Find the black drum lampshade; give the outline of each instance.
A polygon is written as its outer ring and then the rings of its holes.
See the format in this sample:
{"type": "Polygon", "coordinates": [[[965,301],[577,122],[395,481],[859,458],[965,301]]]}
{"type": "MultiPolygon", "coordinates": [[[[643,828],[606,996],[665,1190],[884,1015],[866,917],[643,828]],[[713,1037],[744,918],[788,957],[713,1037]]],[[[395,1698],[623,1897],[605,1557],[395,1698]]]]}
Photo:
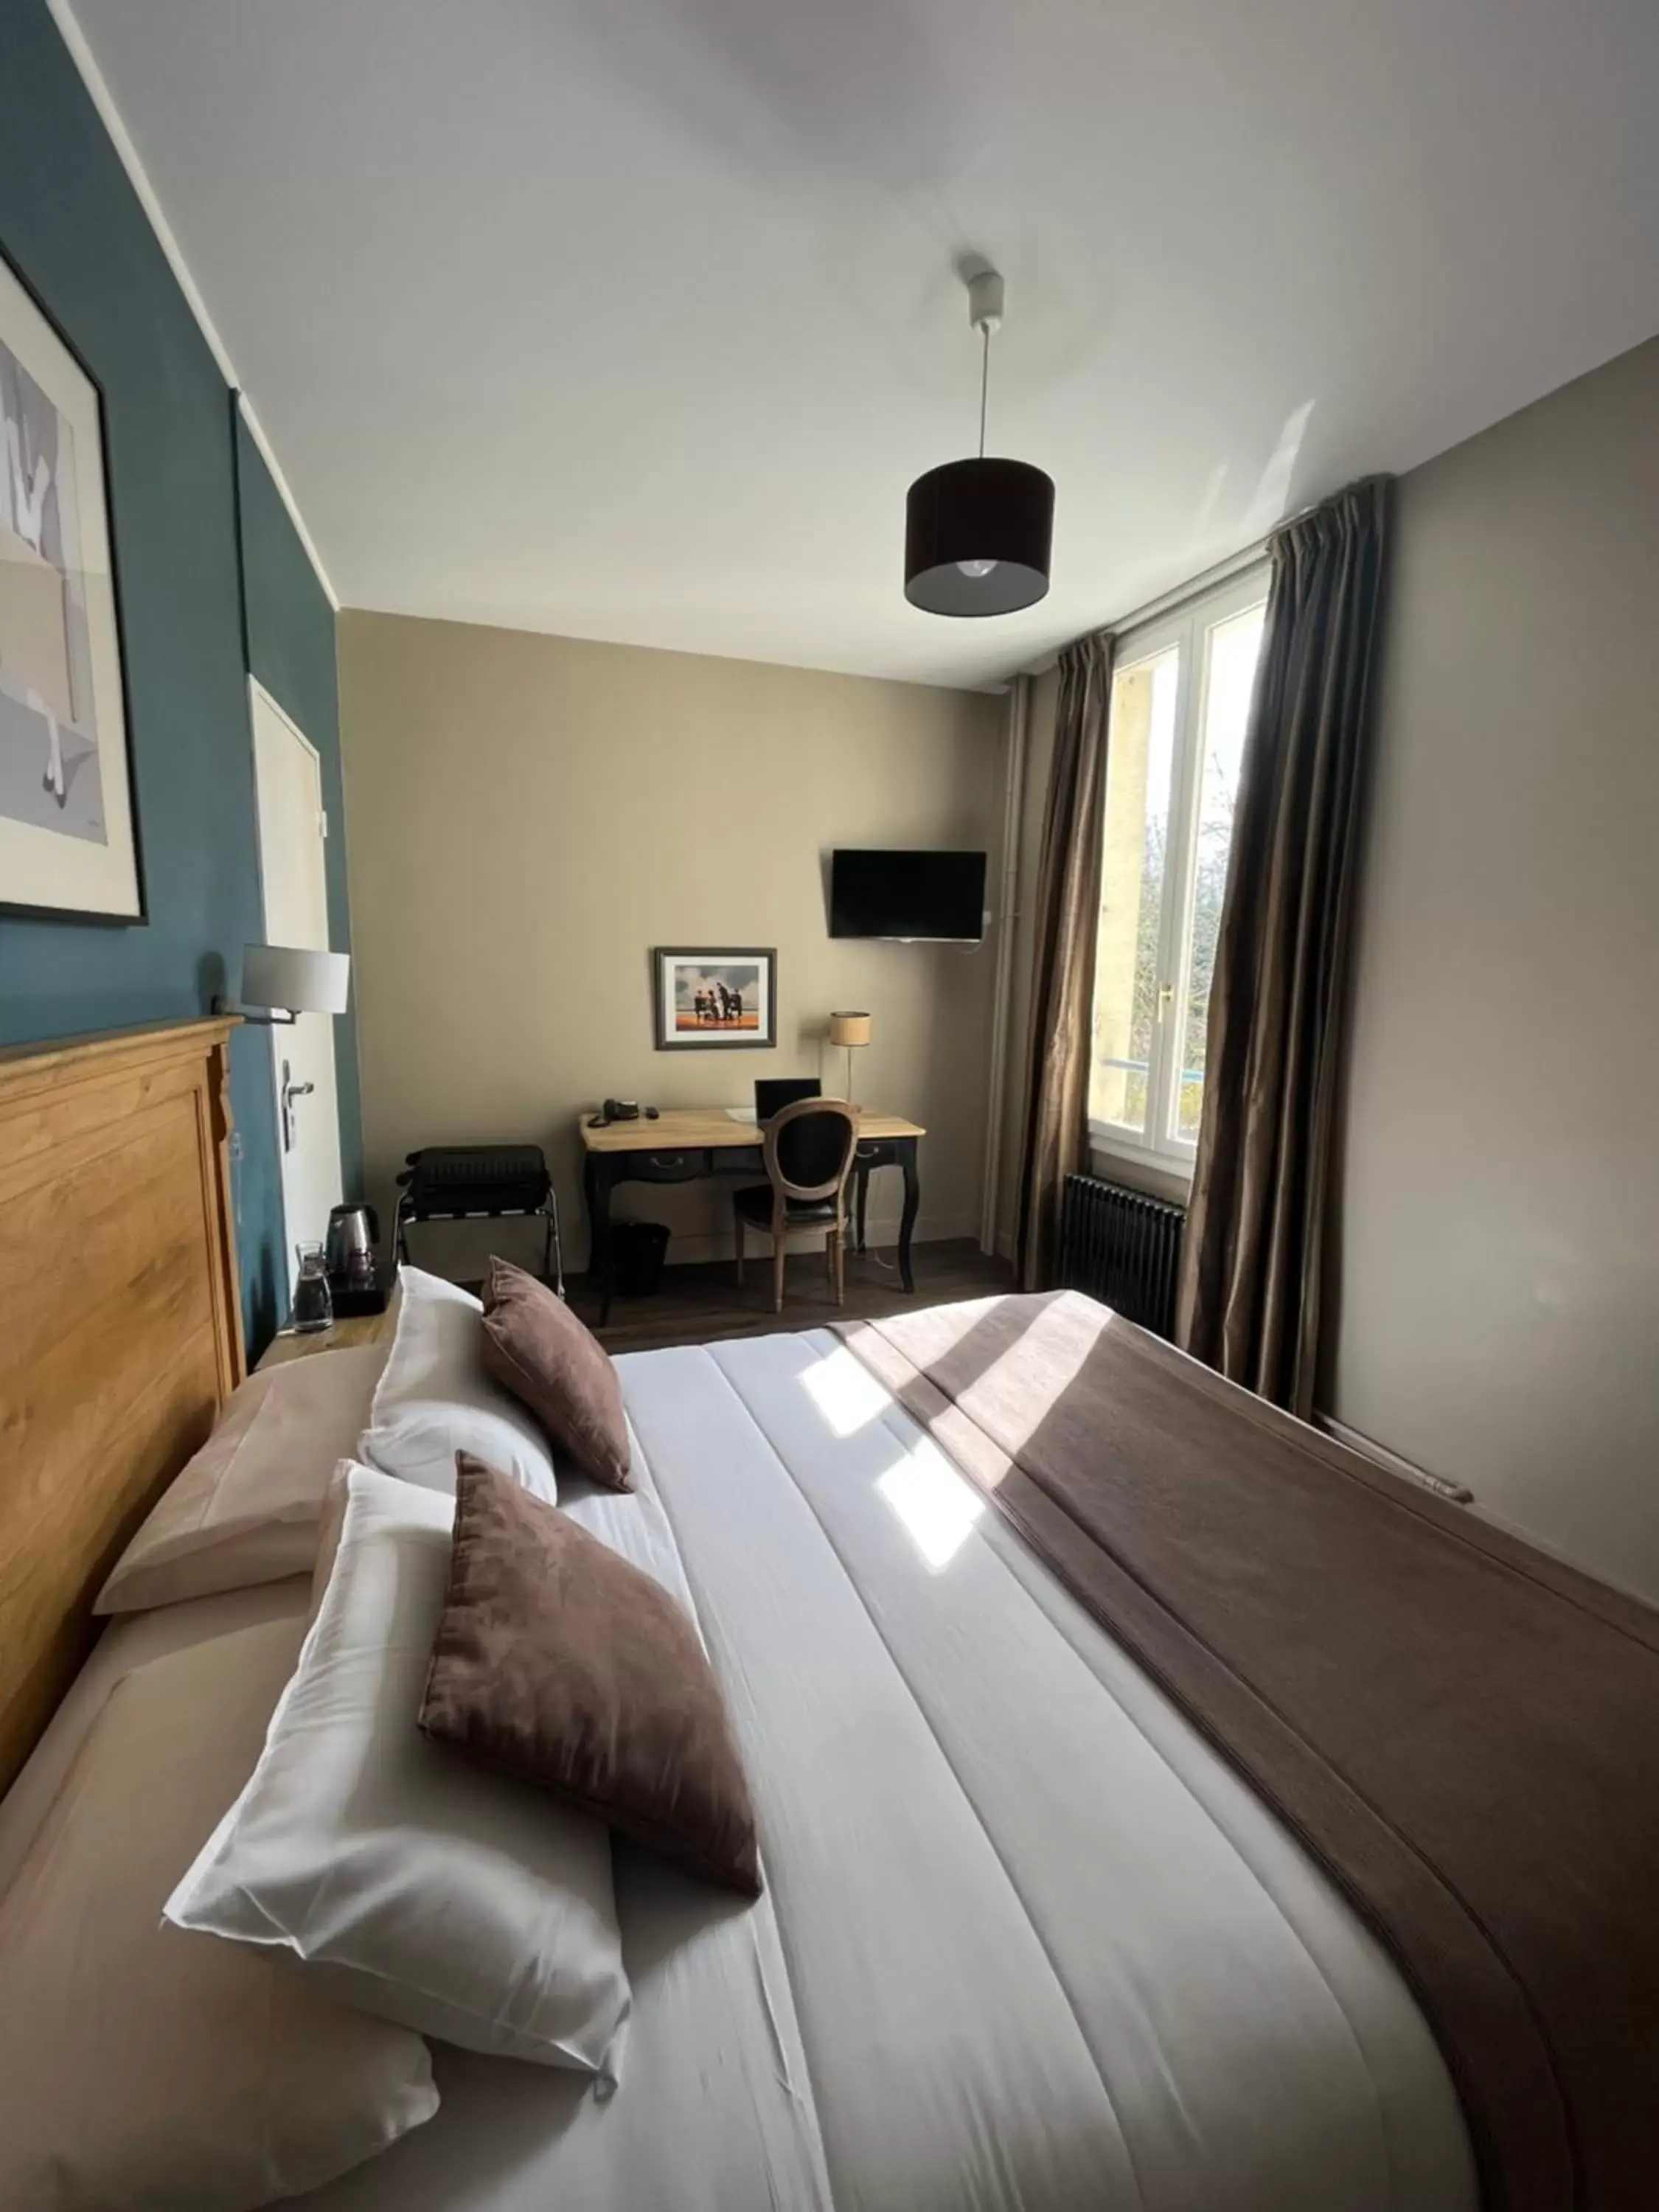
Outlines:
{"type": "Polygon", "coordinates": [[[957,264],[968,292],[969,324],[982,340],[978,455],[933,468],[913,483],[908,494],[905,558],[905,597],[916,608],[948,617],[982,617],[1008,614],[1032,605],[1047,595],[1049,581],[1055,489],[1052,478],[1034,465],[985,456],[991,337],[1002,325],[1006,304],[1004,280],[989,264],[975,258],[971,266],[957,264]]]}
{"type": "Polygon", "coordinates": [[[1053,481],[1042,470],[1016,459],[976,458],[951,462],[927,472],[912,484],[908,494],[905,558],[905,596],[914,606],[946,617],[989,617],[1010,613],[1038,603],[1048,591],[1055,490],[1053,481]]]}

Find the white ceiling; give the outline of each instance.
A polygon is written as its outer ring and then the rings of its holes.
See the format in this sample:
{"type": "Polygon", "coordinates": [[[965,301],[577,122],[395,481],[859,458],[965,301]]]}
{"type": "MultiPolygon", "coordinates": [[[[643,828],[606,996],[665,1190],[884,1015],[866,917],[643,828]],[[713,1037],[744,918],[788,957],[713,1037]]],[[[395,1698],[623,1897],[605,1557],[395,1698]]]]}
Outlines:
{"type": "Polygon", "coordinates": [[[908,678],[985,684],[1193,574],[1354,474],[1411,465],[1654,332],[1659,319],[1659,7],[1651,0],[76,0],[72,4],[345,604],[908,678]],[[1044,465],[1059,487],[1052,594],[1022,617],[955,623],[910,610],[901,594],[903,494],[914,475],[973,446],[978,364],[951,259],[965,248],[988,253],[1008,277],[1011,324],[994,349],[990,447],[1044,465]]]}

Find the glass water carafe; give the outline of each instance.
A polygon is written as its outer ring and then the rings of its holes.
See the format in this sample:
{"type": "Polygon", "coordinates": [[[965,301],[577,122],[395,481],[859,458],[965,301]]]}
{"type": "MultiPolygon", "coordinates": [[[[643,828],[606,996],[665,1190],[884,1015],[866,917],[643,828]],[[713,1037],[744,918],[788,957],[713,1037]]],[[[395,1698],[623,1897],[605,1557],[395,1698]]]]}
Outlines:
{"type": "Polygon", "coordinates": [[[332,1301],[325,1262],[325,1248],[319,1242],[296,1245],[299,1270],[293,1297],[290,1325],[297,1333],[311,1333],[328,1328],[334,1320],[332,1301]]]}

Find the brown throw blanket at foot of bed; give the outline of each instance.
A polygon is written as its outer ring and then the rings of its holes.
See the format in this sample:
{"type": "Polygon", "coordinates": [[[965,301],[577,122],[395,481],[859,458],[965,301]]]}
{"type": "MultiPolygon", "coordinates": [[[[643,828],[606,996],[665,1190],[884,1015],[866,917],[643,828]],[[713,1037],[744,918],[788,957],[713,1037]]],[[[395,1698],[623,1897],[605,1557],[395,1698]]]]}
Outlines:
{"type": "Polygon", "coordinates": [[[1659,1617],[1327,1440],[1075,1293],[1003,1298],[842,1327],[841,1333],[1098,1620],[1215,1741],[1341,1887],[1392,1951],[1436,2033],[1465,2106],[1489,2206],[1507,2212],[1628,2212],[1659,2204],[1659,1617]]]}

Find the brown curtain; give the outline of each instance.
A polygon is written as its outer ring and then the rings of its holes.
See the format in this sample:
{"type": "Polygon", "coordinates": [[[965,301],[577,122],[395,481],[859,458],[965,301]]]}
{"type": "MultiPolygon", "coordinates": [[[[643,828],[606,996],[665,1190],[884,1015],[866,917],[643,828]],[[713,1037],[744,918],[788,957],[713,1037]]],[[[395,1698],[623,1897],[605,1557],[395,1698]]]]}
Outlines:
{"type": "Polygon", "coordinates": [[[1112,658],[1112,639],[1100,633],[1079,639],[1061,653],[1054,750],[1045,808],[1036,898],[1031,1030],[1020,1184],[1019,1281],[1027,1291],[1050,1287],[1055,1279],[1059,1226],[1065,1178],[1085,1160],[1094,964],[1100,908],[1103,820],[1112,658]]]}
{"type": "Polygon", "coordinates": [[[1374,478],[1353,486],[1275,534],[1266,626],[1241,779],[1209,1012],[1203,1114],[1183,1255],[1176,1340],[1225,1376],[1305,1418],[1311,1413],[1319,1349],[1323,1250],[1359,805],[1370,717],[1388,507],[1388,483],[1374,478]]]}

